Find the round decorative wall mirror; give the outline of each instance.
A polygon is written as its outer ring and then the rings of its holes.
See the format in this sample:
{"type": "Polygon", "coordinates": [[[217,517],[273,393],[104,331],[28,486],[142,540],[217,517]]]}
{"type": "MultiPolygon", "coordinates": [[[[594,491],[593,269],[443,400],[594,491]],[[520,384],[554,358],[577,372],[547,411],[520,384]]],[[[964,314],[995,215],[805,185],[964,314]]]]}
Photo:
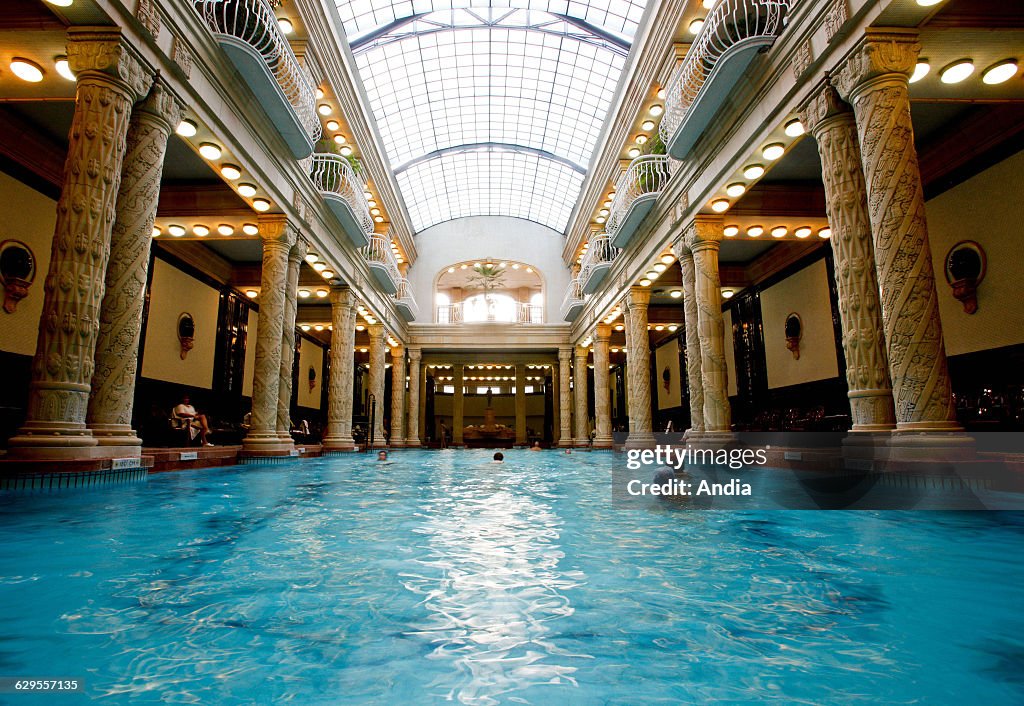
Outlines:
{"type": "Polygon", "coordinates": [[[976,241],[961,241],[953,246],[947,254],[945,262],[945,274],[948,282],[952,288],[954,297],[963,304],[964,310],[967,314],[973,314],[978,310],[977,289],[987,273],[987,258],[984,250],[976,241]]]}
{"type": "Polygon", "coordinates": [[[29,288],[34,280],[36,269],[36,262],[34,254],[27,244],[17,240],[10,239],[0,243],[0,276],[4,289],[4,300],[3,309],[8,313],[15,313],[18,302],[27,296],[29,288]]]}
{"type": "Polygon", "coordinates": [[[184,312],[179,315],[177,323],[177,335],[180,346],[180,356],[182,360],[186,359],[188,352],[194,347],[195,327],[195,322],[193,317],[189,312],[184,312]]]}
{"type": "Polygon", "coordinates": [[[794,359],[800,360],[800,342],[802,338],[803,330],[801,317],[796,312],[788,314],[785,320],[785,335],[787,348],[793,353],[794,359]]]}
{"type": "Polygon", "coordinates": [[[313,366],[309,366],[307,375],[308,381],[309,391],[312,392],[315,387],[317,378],[317,374],[315,369],[313,366]]]}

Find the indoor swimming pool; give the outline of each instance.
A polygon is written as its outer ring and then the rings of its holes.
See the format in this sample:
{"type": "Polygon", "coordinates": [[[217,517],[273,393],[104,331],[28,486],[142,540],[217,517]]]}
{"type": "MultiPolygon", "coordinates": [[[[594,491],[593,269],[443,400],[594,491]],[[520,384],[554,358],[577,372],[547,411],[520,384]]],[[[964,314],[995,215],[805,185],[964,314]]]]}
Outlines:
{"type": "Polygon", "coordinates": [[[0,694],[0,704],[613,704],[745,703],[769,699],[791,704],[1023,703],[1024,687],[1024,513],[703,511],[657,502],[626,509],[612,502],[611,476],[622,454],[508,451],[505,464],[490,463],[490,451],[397,451],[386,466],[365,455],[160,474],[138,484],[74,491],[0,496],[0,675],[75,678],[85,683],[83,694],[0,694]]]}

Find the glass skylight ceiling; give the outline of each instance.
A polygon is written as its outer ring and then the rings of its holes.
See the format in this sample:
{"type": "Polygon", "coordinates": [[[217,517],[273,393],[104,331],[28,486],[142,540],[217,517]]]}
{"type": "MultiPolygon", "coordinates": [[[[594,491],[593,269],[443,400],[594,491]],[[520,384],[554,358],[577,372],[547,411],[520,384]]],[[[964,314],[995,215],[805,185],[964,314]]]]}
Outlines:
{"type": "Polygon", "coordinates": [[[611,0],[600,2],[517,1],[515,9],[498,0],[452,2],[413,1],[396,3],[353,0],[338,5],[387,152],[398,179],[416,232],[450,219],[472,215],[506,215],[530,219],[564,232],[623,68],[628,48],[644,10],[643,3],[611,0]]]}

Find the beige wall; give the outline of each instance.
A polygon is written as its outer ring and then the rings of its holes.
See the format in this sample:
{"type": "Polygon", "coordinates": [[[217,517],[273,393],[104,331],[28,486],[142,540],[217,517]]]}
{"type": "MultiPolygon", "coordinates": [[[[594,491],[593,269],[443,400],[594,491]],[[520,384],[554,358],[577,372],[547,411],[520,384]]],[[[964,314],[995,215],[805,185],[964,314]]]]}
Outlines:
{"type": "Polygon", "coordinates": [[[772,389],[837,377],[839,373],[833,323],[825,260],[819,260],[761,293],[761,303],[768,387],[772,389]],[[787,347],[784,332],[785,319],[792,311],[800,315],[803,325],[803,337],[800,343],[800,359],[796,359],[787,347]]]}
{"type": "Polygon", "coordinates": [[[255,309],[250,309],[248,315],[245,356],[244,357],[243,380],[243,396],[247,397],[251,397],[253,392],[253,383],[255,364],[256,340],[258,317],[258,313],[255,309]]]}
{"type": "Polygon", "coordinates": [[[947,354],[954,355],[1024,343],[1024,308],[1021,304],[1020,284],[1024,254],[1024,200],[1020,197],[1024,184],[1024,152],[1020,152],[927,203],[930,240],[938,290],[940,312],[947,354]],[[962,303],[954,299],[944,273],[946,255],[952,246],[963,240],[975,240],[987,254],[987,274],[978,291],[978,311],[972,315],[965,314],[962,303]]]}
{"type": "Polygon", "coordinates": [[[34,356],[43,301],[43,284],[49,267],[50,253],[56,217],[56,202],[7,175],[0,172],[0,241],[11,239],[22,241],[31,249],[35,256],[36,266],[35,278],[27,296],[18,303],[16,310],[12,315],[0,308],[0,350],[30,356],[34,356]]]}
{"type": "Polygon", "coordinates": [[[724,353],[726,362],[727,380],[727,392],[728,396],[735,396],[737,393],[737,381],[735,371],[735,358],[731,311],[727,310],[723,313],[724,329],[724,353]]]}
{"type": "Polygon", "coordinates": [[[219,296],[217,291],[160,259],[155,259],[153,265],[152,287],[142,370],[143,377],[208,389],[212,388],[219,296]],[[190,313],[196,321],[196,334],[193,348],[183,361],[180,356],[181,349],[177,335],[177,320],[182,311],[190,313]]]}
{"type": "Polygon", "coordinates": [[[657,388],[657,398],[659,410],[681,407],[681,381],[679,361],[679,345],[677,339],[671,341],[658,347],[655,352],[655,377],[657,388]],[[667,367],[670,377],[667,390],[663,378],[663,374],[667,367]]]}
{"type": "Polygon", "coordinates": [[[317,409],[321,407],[321,393],[323,378],[323,371],[324,349],[320,346],[307,339],[302,339],[299,351],[299,366],[297,402],[299,406],[317,409]],[[316,375],[316,379],[312,388],[310,389],[308,373],[310,367],[314,368],[316,375]]]}

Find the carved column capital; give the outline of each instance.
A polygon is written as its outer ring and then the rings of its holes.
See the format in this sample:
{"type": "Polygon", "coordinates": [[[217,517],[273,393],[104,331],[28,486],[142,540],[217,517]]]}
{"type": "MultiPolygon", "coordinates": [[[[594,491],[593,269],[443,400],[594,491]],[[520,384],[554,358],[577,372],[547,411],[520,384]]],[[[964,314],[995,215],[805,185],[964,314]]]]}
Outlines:
{"type": "Polygon", "coordinates": [[[559,360],[562,364],[571,362],[573,355],[573,347],[569,346],[559,346],[558,356],[559,360]]]}
{"type": "Polygon", "coordinates": [[[817,138],[823,130],[827,129],[836,120],[841,120],[850,123],[855,122],[852,107],[843,100],[829,78],[826,81],[800,109],[800,119],[810,133],[817,138]]]}
{"type": "Polygon", "coordinates": [[[348,287],[331,287],[329,295],[329,300],[332,306],[348,307],[356,305],[356,297],[354,292],[348,287]]]}
{"type": "Polygon", "coordinates": [[[308,251],[308,242],[303,238],[297,236],[296,241],[289,251],[289,263],[301,265],[308,251]]]}
{"type": "Polygon", "coordinates": [[[587,359],[590,354],[590,349],[587,347],[581,345],[574,348],[574,357],[578,359],[587,359]]]}
{"type": "Polygon", "coordinates": [[[857,94],[875,83],[885,84],[894,81],[906,83],[914,71],[921,48],[918,34],[915,30],[889,29],[869,30],[835,75],[834,82],[839,94],[849,101],[855,100],[857,94]]]}
{"type": "Polygon", "coordinates": [[[369,324],[367,327],[367,333],[371,340],[381,341],[384,337],[384,328],[382,324],[369,324]]]}
{"type": "Polygon", "coordinates": [[[602,323],[597,325],[595,330],[594,339],[595,342],[603,342],[607,343],[610,339],[611,335],[611,325],[602,323]]]}
{"type": "Polygon", "coordinates": [[[627,299],[630,310],[639,309],[647,309],[650,301],[650,289],[642,287],[631,287],[628,293],[627,299]]]}
{"type": "Polygon", "coordinates": [[[159,122],[161,126],[169,135],[180,123],[183,111],[183,105],[157,73],[147,96],[135,108],[136,113],[149,117],[159,122]]]}
{"type": "Polygon", "coordinates": [[[698,215],[683,227],[682,244],[691,251],[712,243],[716,246],[724,238],[724,221],[721,217],[713,216],[698,215]]]}
{"type": "Polygon", "coordinates": [[[67,31],[66,48],[69,68],[76,76],[79,82],[90,79],[103,81],[112,84],[129,95],[133,102],[146,95],[152,82],[152,76],[139,57],[123,39],[120,30],[111,28],[73,27],[67,31]]]}
{"type": "Polygon", "coordinates": [[[258,217],[259,236],[263,242],[264,247],[278,247],[290,249],[294,246],[297,238],[297,230],[290,224],[287,216],[283,214],[265,214],[258,217]]]}
{"type": "Polygon", "coordinates": [[[396,359],[400,358],[404,358],[405,351],[405,347],[400,343],[398,345],[392,346],[390,350],[392,358],[396,359]]]}
{"type": "Polygon", "coordinates": [[[422,351],[421,347],[415,346],[411,346],[407,348],[408,352],[408,356],[410,361],[418,362],[422,360],[422,351]]]}

